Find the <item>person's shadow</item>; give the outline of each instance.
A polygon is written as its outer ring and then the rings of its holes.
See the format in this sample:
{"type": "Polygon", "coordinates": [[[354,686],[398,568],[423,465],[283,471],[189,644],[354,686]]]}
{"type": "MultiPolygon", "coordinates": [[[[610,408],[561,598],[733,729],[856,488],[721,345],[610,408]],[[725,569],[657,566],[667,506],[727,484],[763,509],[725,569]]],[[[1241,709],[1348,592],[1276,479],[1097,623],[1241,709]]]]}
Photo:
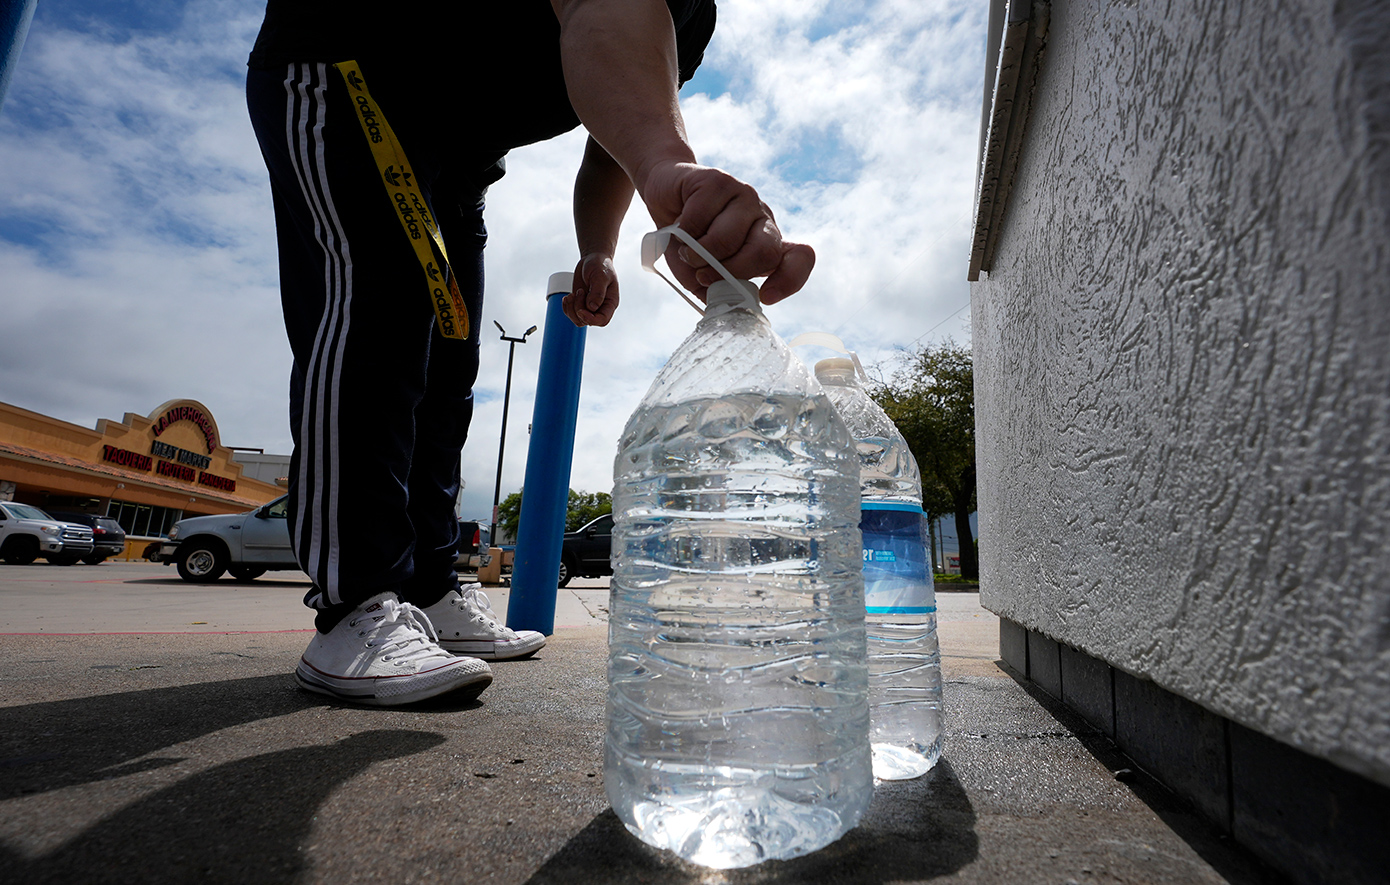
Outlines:
{"type": "MultiPolygon", "coordinates": [[[[408,730],[381,730],[359,733],[330,744],[279,750],[213,766],[123,807],[40,856],[31,857],[0,847],[0,866],[7,882],[264,882],[292,880],[306,866],[301,851],[317,811],[331,792],[376,762],[420,753],[447,740],[439,734],[408,730]]],[[[298,692],[283,674],[110,695],[0,709],[0,802],[176,764],[183,759],[148,754],[223,729],[322,705],[298,692]]]]}
{"type": "Polygon", "coordinates": [[[175,757],[149,758],[149,754],[230,727],[322,706],[296,689],[289,677],[274,675],[120,693],[0,708],[0,801],[168,766],[184,760],[175,757]]]}
{"type": "MultiPolygon", "coordinates": [[[[761,885],[765,883],[816,883],[820,885],[868,885],[898,881],[927,879],[955,872],[978,857],[974,809],[948,761],[942,759],[932,771],[917,780],[878,783],[871,806],[857,827],[838,841],[812,854],[786,861],[772,861],[742,870],[722,871],[719,881],[728,885],[761,885]]],[[[566,885],[577,882],[596,885],[636,882],[695,883],[708,881],[710,871],[638,841],[610,809],[597,816],[552,857],[527,881],[526,885],[566,885]]]]}

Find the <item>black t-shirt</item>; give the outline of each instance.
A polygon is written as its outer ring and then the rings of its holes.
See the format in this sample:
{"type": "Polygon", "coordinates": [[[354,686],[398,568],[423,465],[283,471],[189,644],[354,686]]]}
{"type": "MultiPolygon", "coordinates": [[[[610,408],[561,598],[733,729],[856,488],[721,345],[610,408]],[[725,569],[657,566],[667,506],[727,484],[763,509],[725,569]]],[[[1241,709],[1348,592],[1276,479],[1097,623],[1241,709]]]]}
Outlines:
{"type": "MultiPolygon", "coordinates": [[[[569,102],[560,61],[559,24],[548,0],[498,0],[490,3],[444,0],[385,4],[361,0],[268,0],[265,19],[247,64],[260,70],[280,70],[290,63],[356,61],[394,126],[400,128],[392,108],[412,117],[428,115],[434,128],[474,154],[500,156],[510,149],[550,138],[574,128],[580,123],[569,102]]],[[[676,31],[680,83],[694,75],[714,30],[716,13],[714,0],[666,0],[676,31]]]]}

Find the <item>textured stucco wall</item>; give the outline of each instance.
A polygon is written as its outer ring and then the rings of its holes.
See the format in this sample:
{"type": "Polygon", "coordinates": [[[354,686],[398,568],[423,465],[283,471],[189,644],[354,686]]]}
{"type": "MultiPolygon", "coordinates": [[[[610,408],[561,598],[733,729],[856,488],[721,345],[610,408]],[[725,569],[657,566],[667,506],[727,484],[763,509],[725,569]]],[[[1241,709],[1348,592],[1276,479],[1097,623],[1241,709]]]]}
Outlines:
{"type": "Polygon", "coordinates": [[[1056,0],[1024,152],[993,269],[972,288],[977,397],[982,589],[988,608],[1279,739],[1390,785],[1390,117],[1390,4],[1376,0],[1262,2],[1056,0]]]}

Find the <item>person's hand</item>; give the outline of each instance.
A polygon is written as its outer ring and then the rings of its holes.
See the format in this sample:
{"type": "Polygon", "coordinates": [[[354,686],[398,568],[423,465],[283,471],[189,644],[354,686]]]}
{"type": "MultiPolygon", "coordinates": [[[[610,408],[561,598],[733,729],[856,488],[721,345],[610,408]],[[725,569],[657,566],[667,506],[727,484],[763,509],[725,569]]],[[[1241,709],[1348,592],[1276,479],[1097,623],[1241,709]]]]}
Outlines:
{"type": "MultiPolygon", "coordinates": [[[[719,169],[682,162],[665,162],[646,170],[639,192],[659,227],[678,222],[732,274],[741,279],[768,277],[761,287],[761,301],[772,305],[804,287],[816,260],[811,246],[784,241],[772,213],[753,187],[719,169]]],[[[666,256],[676,279],[702,299],[708,286],[721,278],[719,272],[673,236],[666,256]]]]}
{"type": "Polygon", "coordinates": [[[577,326],[605,326],[610,322],[619,302],[619,289],[617,275],[610,255],[594,252],[582,256],[575,268],[572,291],[562,299],[562,308],[566,316],[577,326]]]}

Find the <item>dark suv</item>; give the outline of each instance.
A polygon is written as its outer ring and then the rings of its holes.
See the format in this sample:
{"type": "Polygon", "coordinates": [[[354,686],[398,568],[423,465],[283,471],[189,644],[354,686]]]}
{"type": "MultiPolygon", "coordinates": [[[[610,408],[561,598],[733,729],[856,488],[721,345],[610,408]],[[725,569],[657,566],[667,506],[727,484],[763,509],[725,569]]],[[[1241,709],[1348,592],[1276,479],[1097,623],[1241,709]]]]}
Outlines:
{"type": "Polygon", "coordinates": [[[66,511],[48,510],[49,515],[58,520],[88,526],[92,529],[94,537],[94,546],[92,551],[81,556],[81,561],[94,565],[123,552],[125,545],[125,532],[114,518],[76,511],[66,511]]]}
{"type": "Polygon", "coordinates": [[[593,520],[576,531],[564,533],[558,584],[562,587],[567,585],[573,577],[596,577],[612,575],[611,554],[613,519],[612,514],[606,514],[593,520]]]}

